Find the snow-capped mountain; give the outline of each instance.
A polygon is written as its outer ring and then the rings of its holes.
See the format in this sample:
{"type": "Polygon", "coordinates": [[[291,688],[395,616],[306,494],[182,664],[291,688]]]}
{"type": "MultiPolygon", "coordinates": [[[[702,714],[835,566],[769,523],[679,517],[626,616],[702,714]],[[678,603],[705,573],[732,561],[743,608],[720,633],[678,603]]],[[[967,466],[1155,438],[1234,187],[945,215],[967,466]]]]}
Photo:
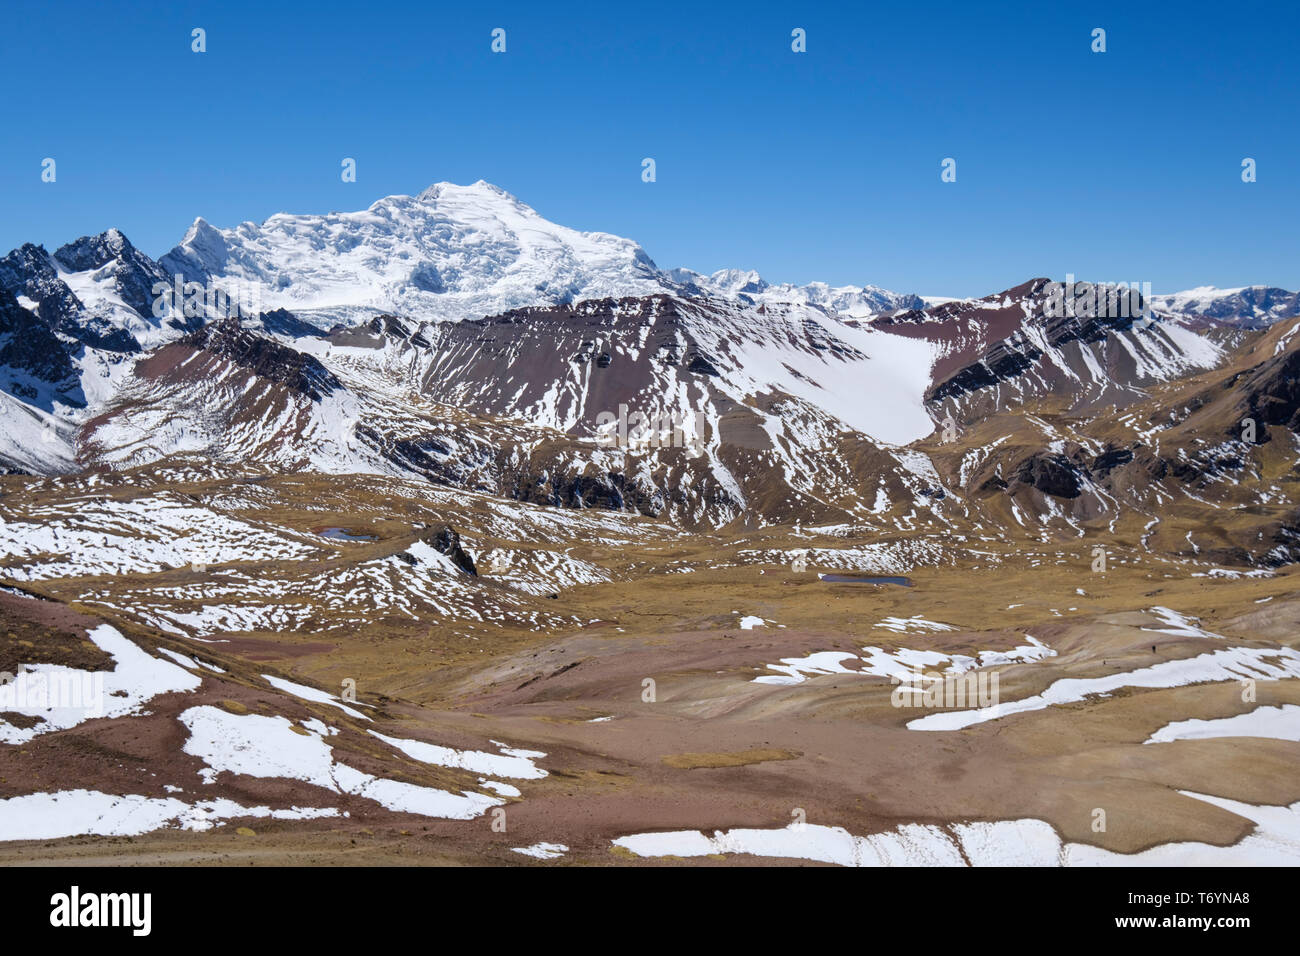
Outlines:
{"type": "Polygon", "coordinates": [[[112,229],[62,246],[52,254],[29,242],[0,259],[0,412],[4,426],[0,444],[0,467],[40,472],[60,472],[75,469],[75,428],[94,410],[114,400],[121,381],[129,375],[137,355],[202,327],[204,315],[185,316],[172,307],[173,299],[158,300],[153,291],[159,283],[173,284],[158,264],[134,247],[120,231],[112,229]]]}
{"type": "Polygon", "coordinates": [[[924,479],[891,477],[904,469],[887,448],[925,437],[934,427],[922,404],[931,366],[928,344],[849,324],[810,306],[737,308],[726,302],[657,295],[515,310],[484,320],[416,324],[389,316],[285,345],[230,320],[213,324],[139,361],[116,406],[86,423],[80,446],[84,459],[121,468],[188,454],[235,465],[260,464],[326,473],[366,472],[407,475],[547,504],[627,508],[703,526],[784,513],[796,506],[832,519],[859,508],[858,487],[886,473],[894,494],[918,494],[924,479]],[[632,444],[618,445],[619,429],[632,433],[632,444]]]}
{"type": "MultiPolygon", "coordinates": [[[[924,299],[869,286],[771,285],[755,272],[663,270],[632,240],[556,226],[498,188],[480,182],[380,200],[363,213],[281,216],[223,231],[198,220],[182,244],[155,263],[115,229],[47,252],[29,244],[0,259],[0,465],[45,474],[98,466],[122,469],[187,457],[239,467],[331,474],[362,473],[417,479],[548,505],[629,510],[694,526],[790,520],[907,523],[926,513],[941,523],[974,519],[967,479],[995,511],[1055,513],[1059,497],[1080,521],[1147,494],[1145,474],[1205,482],[1217,466],[1208,445],[1175,460],[1138,448],[1111,448],[1124,430],[1086,434],[1118,414],[1133,435],[1147,435],[1144,416],[1171,417],[1155,398],[1260,346],[1256,317],[1290,309],[1281,290],[1245,290],[1213,297],[1214,311],[1244,320],[1238,329],[1205,314],[1205,296],[1164,296],[1147,315],[1090,319],[1048,311],[1048,279],[1035,279],[982,299],[924,299]],[[158,283],[171,290],[180,281],[225,289],[241,314],[215,315],[155,307],[158,283]],[[992,450],[1007,432],[946,463],[932,445],[949,416],[962,432],[1001,421],[1017,440],[992,450]],[[608,444],[640,415],[654,424],[631,445],[608,444]],[[1056,412],[1076,416],[1069,442],[1039,416],[1056,412]]],[[[1250,409],[1267,425],[1287,424],[1290,346],[1280,341],[1281,371],[1260,373],[1250,409]]]]}
{"type": "Polygon", "coordinates": [[[1171,294],[1151,296],[1153,307],[1165,312],[1186,316],[1204,317],[1243,328],[1262,328],[1282,320],[1300,315],[1300,293],[1269,286],[1257,285],[1230,289],[1222,289],[1206,286],[1171,294]]]}
{"type": "Polygon", "coordinates": [[[659,270],[638,243],[606,233],[580,231],[556,225],[500,188],[482,181],[466,186],[439,182],[415,196],[388,196],[359,212],[318,215],[276,214],[260,224],[248,222],[223,231],[198,218],[179,245],[160,259],[163,268],[192,280],[255,289],[263,309],[284,308],[323,327],[384,312],[430,319],[479,318],[520,306],[569,302],[585,298],[648,294],[665,289],[659,270]]]}
{"type": "MultiPolygon", "coordinates": [[[[1138,507],[1150,492],[1143,471],[1202,479],[1195,450],[1171,460],[1139,449],[1112,448],[1114,416],[1136,423],[1159,389],[1223,365],[1229,353],[1198,332],[1169,319],[1052,317],[1045,309],[1047,279],[1036,279],[994,296],[859,322],[810,305],[741,305],[718,298],[655,295],[516,309],[486,319],[418,322],[387,315],[324,335],[286,336],[284,317],[215,323],[140,360],[115,405],[83,426],[78,447],[82,461],[121,469],[189,455],[235,467],[263,467],[330,474],[369,473],[410,477],[545,505],[630,511],[697,527],[789,521],[907,522],[923,514],[942,522],[973,519],[969,479],[996,510],[1004,499],[1026,514],[1051,511],[1062,498],[1080,520],[1114,508],[1121,493],[1138,507]],[[977,438],[971,456],[937,468],[940,427],[963,432],[993,427],[992,445],[977,438]],[[1039,416],[1063,413],[1071,416],[1071,440],[1039,416]],[[1015,429],[1017,442],[998,448],[1015,429]]],[[[1278,390],[1270,384],[1259,391],[1275,404],[1278,390]]]]}
{"type": "MultiPolygon", "coordinates": [[[[907,305],[913,300],[871,287],[769,286],[756,276],[722,272],[706,280],[694,273],[661,271],[637,242],[607,234],[582,232],[551,223],[500,188],[481,182],[467,186],[439,183],[414,196],[388,196],[361,212],[318,216],[282,214],[222,231],[198,219],[178,246],[155,263],[115,228],[66,244],[52,253],[29,243],[0,258],[0,290],[12,297],[4,305],[3,402],[14,409],[8,432],[14,436],[40,434],[42,446],[30,451],[22,440],[2,453],[6,465],[24,470],[68,470],[77,455],[75,430],[116,405],[139,385],[131,379],[136,356],[161,349],[236,311],[246,328],[269,334],[288,346],[335,326],[347,327],[385,313],[415,324],[499,315],[514,308],[564,305],[585,300],[671,294],[725,300],[725,309],[777,302],[817,306],[820,315],[863,315],[907,305]],[[212,289],[225,290],[230,306],[213,310],[212,289]],[[191,285],[209,298],[190,312],[191,285]]],[[[157,434],[147,435],[146,447],[170,447],[164,409],[157,434]]]]}
{"type": "Polygon", "coordinates": [[[129,353],[156,346],[191,331],[203,323],[199,316],[187,318],[173,310],[170,299],[164,299],[156,308],[153,290],[158,282],[172,286],[173,279],[154,261],[134,247],[118,229],[110,229],[99,235],[81,238],[50,253],[40,246],[27,243],[0,259],[0,286],[41,318],[43,324],[66,341],[112,352],[129,353]]]}
{"type": "Polygon", "coordinates": [[[765,281],[757,272],[750,270],[727,269],[705,276],[687,269],[673,269],[668,274],[669,279],[680,284],[686,293],[710,295],[749,305],[768,303],[775,305],[815,305],[849,318],[859,319],[899,310],[924,308],[926,300],[917,295],[896,293],[873,285],[859,286],[848,285],[833,287],[821,281],[799,286],[787,283],[773,285],[765,281]]]}
{"type": "Polygon", "coordinates": [[[869,325],[902,336],[926,340],[933,346],[932,385],[926,396],[938,417],[983,415],[1051,394],[1080,409],[1107,405],[1121,407],[1146,394],[1147,387],[1219,365],[1223,358],[1222,348],[1172,315],[1156,313],[1144,317],[1139,305],[1121,310],[1102,309],[1095,315],[1060,314],[1049,307],[1052,288],[1063,291],[1066,285],[1040,277],[1000,293],[978,299],[954,300],[929,308],[876,317],[869,325]]]}
{"type": "Polygon", "coordinates": [[[762,303],[815,305],[855,318],[924,305],[921,299],[872,286],[770,285],[753,271],[724,270],[707,277],[687,269],[660,270],[640,244],[610,234],[578,231],[552,223],[502,189],[482,181],[466,186],[439,182],[416,196],[389,196],[360,212],[319,215],[274,215],[259,225],[249,222],[223,231],[198,218],[179,245],[159,260],[163,269],[202,283],[212,282],[246,293],[251,289],[264,309],[283,308],[324,328],[385,312],[432,320],[479,318],[520,307],[567,304],[585,299],[618,298],[664,292],[722,298],[748,306],[762,303]]]}

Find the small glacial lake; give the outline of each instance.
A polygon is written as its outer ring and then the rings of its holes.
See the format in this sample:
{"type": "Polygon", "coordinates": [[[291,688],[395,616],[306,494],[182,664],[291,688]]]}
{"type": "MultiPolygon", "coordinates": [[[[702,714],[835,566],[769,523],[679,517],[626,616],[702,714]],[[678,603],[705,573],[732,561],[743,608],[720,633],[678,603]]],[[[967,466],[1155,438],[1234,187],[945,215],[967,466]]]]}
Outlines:
{"type": "Polygon", "coordinates": [[[833,574],[820,574],[820,579],[825,582],[832,583],[867,584],[890,584],[908,587],[914,586],[909,578],[898,576],[868,576],[833,574]]]}
{"type": "Polygon", "coordinates": [[[372,541],[377,540],[376,536],[372,535],[353,533],[344,528],[332,527],[328,527],[319,532],[322,537],[336,540],[357,541],[372,541]]]}

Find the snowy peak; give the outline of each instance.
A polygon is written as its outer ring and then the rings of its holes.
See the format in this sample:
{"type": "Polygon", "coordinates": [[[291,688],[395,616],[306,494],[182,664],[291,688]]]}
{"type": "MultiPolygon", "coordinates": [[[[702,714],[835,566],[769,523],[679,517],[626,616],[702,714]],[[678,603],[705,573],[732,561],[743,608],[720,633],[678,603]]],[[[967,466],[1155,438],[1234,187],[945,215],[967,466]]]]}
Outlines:
{"type": "Polygon", "coordinates": [[[0,260],[0,286],[41,318],[47,328],[68,340],[111,352],[134,353],[184,333],[184,324],[172,326],[170,311],[164,311],[162,320],[154,315],[153,286],[167,278],[157,263],[135,248],[119,230],[111,230],[64,245],[51,256],[43,247],[25,244],[0,260]]]}
{"type": "Polygon", "coordinates": [[[531,209],[505,190],[482,179],[465,186],[444,181],[433,184],[420,193],[416,198],[421,202],[434,204],[445,197],[450,202],[477,202],[481,205],[486,205],[498,200],[511,204],[519,211],[533,213],[531,209]]]}
{"type": "Polygon", "coordinates": [[[1258,285],[1231,289],[1221,289],[1211,286],[1206,286],[1171,294],[1152,296],[1156,309],[1184,316],[1203,317],[1244,328],[1262,328],[1277,322],[1300,315],[1300,292],[1292,292],[1280,288],[1258,285]]]}
{"type": "Polygon", "coordinates": [[[724,269],[707,276],[680,267],[665,274],[687,294],[716,296],[746,305],[809,305],[835,312],[847,318],[860,319],[897,311],[924,308],[925,302],[920,296],[895,293],[876,286],[832,286],[823,282],[812,282],[802,286],[786,283],[772,285],[754,270],[724,269]]]}
{"type": "Polygon", "coordinates": [[[195,281],[205,281],[214,272],[220,273],[225,269],[229,256],[229,250],[221,232],[200,217],[195,219],[179,245],[159,260],[160,265],[166,270],[181,274],[195,281]]]}
{"type": "Polygon", "coordinates": [[[91,312],[128,330],[143,345],[157,344],[169,337],[167,331],[158,329],[154,309],[154,288],[159,282],[169,284],[169,278],[160,265],[135,248],[118,229],[110,229],[95,236],[83,237],[56,250],[52,258],[59,265],[59,278],[72,289],[91,312]]]}
{"type": "Polygon", "coordinates": [[[135,249],[123,234],[115,227],[98,235],[83,237],[56,250],[53,257],[70,271],[85,271],[98,268],[113,261],[127,261],[134,255],[135,249]]]}
{"type": "Polygon", "coordinates": [[[720,293],[731,296],[760,294],[771,287],[755,270],[724,269],[714,273],[705,280],[705,284],[720,293]]]}
{"type": "Polygon", "coordinates": [[[813,305],[854,319],[925,305],[921,299],[870,286],[771,285],[753,270],[727,269],[706,277],[687,269],[660,270],[646,251],[634,241],[607,233],[579,231],[549,221],[507,191],[481,180],[470,185],[439,182],[417,194],[388,196],[357,212],[316,215],[275,214],[260,224],[248,222],[224,231],[197,219],[179,245],[160,260],[163,267],[198,282],[212,281],[242,299],[253,289],[265,309],[285,308],[324,328],[340,323],[349,324],[383,312],[408,315],[423,321],[480,318],[523,307],[564,305],[587,299],[634,297],[662,293],[712,296],[747,306],[763,304],[813,305]]]}
{"type": "Polygon", "coordinates": [[[438,182],[416,196],[390,195],[362,211],[313,215],[276,214],[263,222],[221,231],[198,219],[180,244],[162,259],[162,264],[198,281],[212,280],[228,287],[240,283],[255,287],[264,306],[305,313],[323,327],[369,313],[390,312],[440,320],[481,317],[524,305],[565,303],[587,298],[663,291],[659,271],[644,250],[633,241],[603,233],[578,231],[552,223],[505,191],[482,181],[467,186],[438,182]]]}

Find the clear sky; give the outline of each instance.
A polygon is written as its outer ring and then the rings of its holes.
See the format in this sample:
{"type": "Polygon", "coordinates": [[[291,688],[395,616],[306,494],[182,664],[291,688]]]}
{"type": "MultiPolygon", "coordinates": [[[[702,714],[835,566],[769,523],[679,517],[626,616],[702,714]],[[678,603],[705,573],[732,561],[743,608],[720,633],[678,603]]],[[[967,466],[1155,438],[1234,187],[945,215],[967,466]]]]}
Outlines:
{"type": "Polygon", "coordinates": [[[1300,286],[1300,14],[1295,3],[1084,3],[605,3],[270,2],[6,2],[0,44],[4,132],[0,145],[0,248],[36,241],[50,247],[115,225],[154,257],[176,244],[195,215],[223,227],[282,211],[312,213],[363,208],[386,194],[415,193],[436,181],[496,183],[557,223],[635,238],[662,267],[758,269],[769,281],[854,283],[933,295],[981,295],[1039,275],[1147,282],[1159,293],[1205,284],[1300,286]],[[206,29],[207,53],[190,52],[193,27],[206,29]],[[339,179],[343,157],[357,159],[357,182],[339,179]],[[957,182],[940,182],[941,160],[957,160],[957,182]],[[40,182],[44,157],[57,160],[57,182],[40,182]],[[1240,181],[1244,157],[1256,159],[1258,182],[1240,181]],[[506,29],[506,53],[491,53],[491,30],[506,29]],[[807,53],[791,52],[791,30],[806,30],[807,53]],[[1106,29],[1107,53],[1091,52],[1093,28],[1106,29]],[[657,182],[641,182],[644,157],[656,160],[657,182]]]}

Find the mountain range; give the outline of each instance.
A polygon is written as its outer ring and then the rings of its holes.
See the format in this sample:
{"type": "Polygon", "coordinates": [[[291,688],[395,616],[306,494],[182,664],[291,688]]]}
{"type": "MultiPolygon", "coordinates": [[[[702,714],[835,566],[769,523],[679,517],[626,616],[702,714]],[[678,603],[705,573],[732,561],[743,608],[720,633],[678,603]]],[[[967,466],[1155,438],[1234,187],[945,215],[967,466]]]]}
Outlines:
{"type": "MultiPolygon", "coordinates": [[[[543,504],[629,510],[697,527],[786,521],[905,520],[919,508],[952,521],[1002,506],[959,491],[953,477],[978,475],[1022,513],[1085,521],[1124,505],[1141,509],[1152,490],[1141,482],[1114,488],[1130,459],[1155,472],[1204,475],[1204,434],[1171,455],[1156,438],[1200,408],[1168,402],[1215,373],[1259,382],[1261,426],[1283,422],[1295,408],[1284,384],[1254,361],[1264,340],[1289,356],[1300,295],[1268,287],[1152,295],[1136,315],[1054,315],[1044,277],[974,300],[894,293],[874,286],[771,285],[754,272],[663,270],[632,240],[557,226],[497,187],[482,182],[381,199],[362,212],[276,216],[223,231],[198,218],[177,246],[155,262],[115,229],[48,251],[29,243],[0,258],[0,460],[10,472],[53,474],[106,466],[117,469],[184,457],[288,470],[403,475],[543,504]],[[701,427],[691,442],[633,424],[634,442],[602,440],[619,415],[654,422],[690,419],[701,427]],[[1002,418],[1008,433],[982,447],[952,441],[1002,418]],[[965,456],[948,474],[941,463],[956,444],[965,456]],[[1034,413],[1068,415],[1069,430],[1034,413]]],[[[1213,425],[1214,448],[1230,440],[1231,422],[1213,425]]]]}

